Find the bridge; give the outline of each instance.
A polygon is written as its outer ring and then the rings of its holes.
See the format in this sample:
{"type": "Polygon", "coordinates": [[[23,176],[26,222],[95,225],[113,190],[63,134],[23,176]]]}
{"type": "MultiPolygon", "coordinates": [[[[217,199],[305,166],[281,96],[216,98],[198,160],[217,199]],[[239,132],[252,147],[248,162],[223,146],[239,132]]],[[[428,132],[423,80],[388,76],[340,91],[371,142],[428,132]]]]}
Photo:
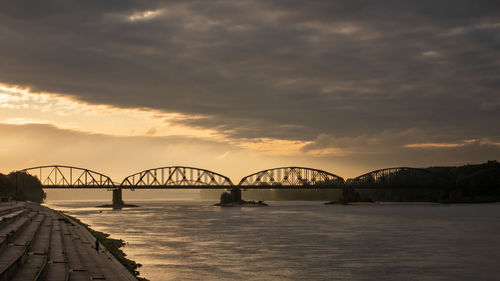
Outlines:
{"type": "Polygon", "coordinates": [[[444,189],[443,180],[440,176],[423,169],[406,167],[387,168],[370,172],[346,181],[342,177],[326,171],[303,167],[283,167],[264,170],[245,176],[239,181],[238,185],[234,185],[230,178],[221,174],[209,170],[191,167],[177,166],[162,167],[145,170],[126,177],[119,183],[113,181],[110,177],[98,172],[83,168],[60,165],[50,165],[28,168],[19,171],[36,177],[44,188],[85,189],[107,189],[113,191],[113,205],[123,204],[122,195],[122,189],[227,189],[231,190],[252,189],[339,189],[343,190],[343,197],[348,198],[358,189],[392,189],[425,188],[444,189]]]}

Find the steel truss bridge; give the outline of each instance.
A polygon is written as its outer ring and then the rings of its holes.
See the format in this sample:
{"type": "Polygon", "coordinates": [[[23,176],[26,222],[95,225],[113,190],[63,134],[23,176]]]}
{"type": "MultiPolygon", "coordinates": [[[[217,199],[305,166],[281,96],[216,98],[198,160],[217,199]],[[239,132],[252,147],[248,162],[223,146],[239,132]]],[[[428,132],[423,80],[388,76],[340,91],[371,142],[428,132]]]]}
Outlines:
{"type": "Polygon", "coordinates": [[[103,174],[87,169],[69,166],[57,165],[52,165],[48,166],[41,166],[24,169],[19,171],[20,172],[26,173],[36,177],[41,183],[44,188],[105,188],[112,189],[119,185],[111,180],[111,178],[103,174]]]}
{"type": "Polygon", "coordinates": [[[244,189],[342,189],[349,187],[358,189],[415,188],[443,188],[443,179],[439,176],[424,169],[405,167],[390,168],[373,171],[359,176],[353,179],[345,180],[341,177],[328,172],[316,169],[301,167],[285,167],[269,169],[257,172],[242,178],[238,185],[234,185],[230,178],[218,173],[203,169],[180,166],[162,167],[145,170],[131,175],[119,182],[115,182],[108,176],[88,169],[61,165],[50,165],[24,169],[19,171],[35,176],[41,183],[44,188],[60,188],[77,189],[86,188],[115,190],[117,189],[230,189],[237,187],[244,189]]]}

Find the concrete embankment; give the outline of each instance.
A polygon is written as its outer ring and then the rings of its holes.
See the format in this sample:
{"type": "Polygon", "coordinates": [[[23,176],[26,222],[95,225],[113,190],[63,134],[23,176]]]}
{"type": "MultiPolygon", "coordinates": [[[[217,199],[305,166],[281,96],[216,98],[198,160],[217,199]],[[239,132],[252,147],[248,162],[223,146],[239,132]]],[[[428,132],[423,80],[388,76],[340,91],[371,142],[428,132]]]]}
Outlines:
{"type": "Polygon", "coordinates": [[[9,280],[45,280],[49,281],[68,280],[110,280],[137,281],[137,278],[133,275],[104,248],[101,244],[97,252],[95,248],[95,238],[83,226],[64,216],[48,208],[34,203],[24,202],[8,202],[0,204],[0,281],[9,280]]]}

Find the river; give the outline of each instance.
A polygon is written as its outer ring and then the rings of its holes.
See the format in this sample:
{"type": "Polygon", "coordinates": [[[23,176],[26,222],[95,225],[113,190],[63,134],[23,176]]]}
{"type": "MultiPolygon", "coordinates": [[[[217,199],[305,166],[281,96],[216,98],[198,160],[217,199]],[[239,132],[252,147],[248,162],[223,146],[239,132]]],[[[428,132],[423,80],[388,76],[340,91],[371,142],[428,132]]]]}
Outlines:
{"type": "Polygon", "coordinates": [[[127,242],[127,246],[123,249],[130,259],[142,264],[141,275],[152,281],[179,280],[500,280],[500,204],[457,204],[449,205],[427,204],[388,204],[369,206],[324,205],[320,202],[289,201],[285,202],[270,201],[268,207],[223,208],[212,206],[213,201],[189,200],[183,201],[136,201],[141,207],[119,211],[104,210],[93,207],[103,203],[87,201],[53,201],[45,204],[51,208],[63,210],[89,224],[94,229],[108,233],[127,242]]]}

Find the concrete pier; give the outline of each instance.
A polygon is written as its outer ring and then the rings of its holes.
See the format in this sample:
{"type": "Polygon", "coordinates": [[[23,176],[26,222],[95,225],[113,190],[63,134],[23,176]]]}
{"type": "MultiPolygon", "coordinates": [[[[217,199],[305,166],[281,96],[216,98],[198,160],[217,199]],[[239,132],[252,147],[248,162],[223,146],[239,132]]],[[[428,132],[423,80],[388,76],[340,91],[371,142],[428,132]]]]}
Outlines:
{"type": "Polygon", "coordinates": [[[359,195],[354,188],[347,185],[343,187],[342,192],[342,196],[341,200],[346,203],[349,202],[354,202],[359,201],[359,195]]]}
{"type": "Polygon", "coordinates": [[[113,194],[112,203],[115,209],[116,208],[121,208],[121,207],[124,203],[122,197],[122,189],[120,188],[117,188],[113,189],[113,194]]]}
{"type": "Polygon", "coordinates": [[[12,202],[0,203],[0,281],[13,280],[44,280],[48,281],[87,280],[112,280],[137,281],[137,278],[133,275],[120,263],[101,245],[99,251],[94,250],[95,238],[83,226],[52,210],[34,203],[21,202],[17,203],[12,202]]]}
{"type": "Polygon", "coordinates": [[[233,187],[235,188],[232,188],[230,194],[231,194],[231,198],[232,202],[238,202],[242,200],[241,189],[237,187],[233,187]]]}

